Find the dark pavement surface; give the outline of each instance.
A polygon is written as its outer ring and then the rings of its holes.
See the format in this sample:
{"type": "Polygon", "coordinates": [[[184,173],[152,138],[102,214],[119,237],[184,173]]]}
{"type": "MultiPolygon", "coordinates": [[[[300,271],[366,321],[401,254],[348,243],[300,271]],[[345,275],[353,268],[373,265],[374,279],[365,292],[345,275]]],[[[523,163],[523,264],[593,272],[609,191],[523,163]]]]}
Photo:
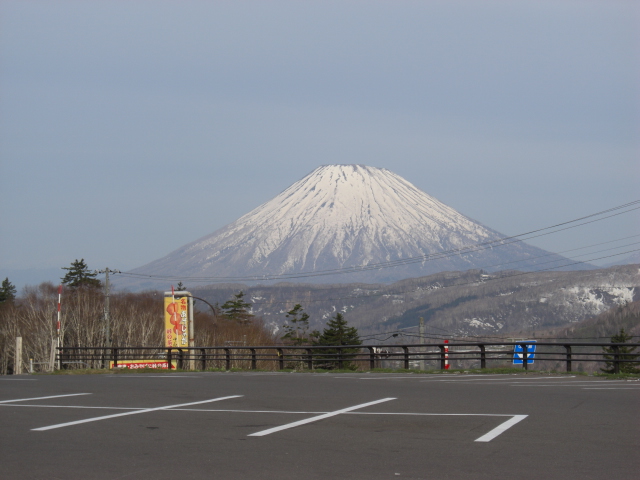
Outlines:
{"type": "Polygon", "coordinates": [[[579,479],[640,479],[639,382],[585,377],[526,375],[464,376],[460,375],[247,373],[162,373],[157,374],[0,376],[0,479],[246,479],[500,479],[504,478],[579,479]],[[352,411],[260,436],[249,435],[354,406],[352,411]],[[497,428],[514,418],[520,421],[501,432],[497,428]],[[82,423],[75,422],[111,415],[119,416],[82,423]],[[360,405],[389,398],[394,398],[371,406],[360,405]],[[490,441],[476,441],[489,433],[490,441]]]}

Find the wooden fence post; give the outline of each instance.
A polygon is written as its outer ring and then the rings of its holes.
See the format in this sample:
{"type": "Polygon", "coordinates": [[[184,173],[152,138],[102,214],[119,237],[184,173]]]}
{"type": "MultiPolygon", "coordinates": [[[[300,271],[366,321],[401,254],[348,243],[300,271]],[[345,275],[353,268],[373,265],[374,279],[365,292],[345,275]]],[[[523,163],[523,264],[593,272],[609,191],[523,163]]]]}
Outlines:
{"type": "Polygon", "coordinates": [[[57,344],[57,340],[53,338],[50,353],[49,363],[48,368],[49,372],[53,372],[55,369],[56,362],[57,344]]]}
{"type": "Polygon", "coordinates": [[[22,374],[22,337],[16,337],[16,343],[14,361],[14,375],[18,375],[22,374]]]}

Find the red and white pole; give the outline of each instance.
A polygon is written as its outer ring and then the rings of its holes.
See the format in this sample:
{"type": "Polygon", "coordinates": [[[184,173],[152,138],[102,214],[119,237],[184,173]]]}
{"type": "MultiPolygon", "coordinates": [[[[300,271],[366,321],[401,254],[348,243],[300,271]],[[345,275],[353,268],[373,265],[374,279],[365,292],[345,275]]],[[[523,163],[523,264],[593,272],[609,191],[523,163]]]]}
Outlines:
{"type": "Polygon", "coordinates": [[[448,346],[449,340],[444,340],[445,346],[445,368],[447,371],[450,367],[449,362],[449,354],[448,356],[449,348],[448,346]]]}
{"type": "Polygon", "coordinates": [[[62,284],[60,284],[58,288],[58,294],[57,315],[57,319],[56,330],[57,336],[58,358],[58,371],[61,367],[60,362],[59,348],[61,347],[61,304],[62,284]]]}
{"type": "MultiPolygon", "coordinates": [[[[174,318],[177,322],[178,318],[178,310],[175,303],[175,292],[174,287],[172,284],[171,287],[172,300],[173,312],[172,316],[176,315],[175,316],[174,318]]],[[[172,370],[172,362],[168,360],[168,370],[172,370]]],[[[178,336],[177,332],[175,337],[176,341],[177,342],[178,336]]],[[[175,327],[178,324],[174,324],[175,327]]],[[[175,344],[177,347],[177,343],[175,344]]],[[[174,343],[173,340],[172,343],[174,343]]]]}

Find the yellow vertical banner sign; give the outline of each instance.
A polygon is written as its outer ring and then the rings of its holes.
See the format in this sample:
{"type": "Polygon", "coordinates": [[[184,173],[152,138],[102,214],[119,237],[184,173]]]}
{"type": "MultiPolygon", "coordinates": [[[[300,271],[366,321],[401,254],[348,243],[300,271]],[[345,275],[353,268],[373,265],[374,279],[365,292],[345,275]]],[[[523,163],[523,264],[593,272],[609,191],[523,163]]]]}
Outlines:
{"type": "Polygon", "coordinates": [[[175,298],[166,295],[164,299],[165,315],[165,326],[164,331],[165,347],[169,347],[180,348],[189,346],[188,339],[188,297],[175,298]]]}

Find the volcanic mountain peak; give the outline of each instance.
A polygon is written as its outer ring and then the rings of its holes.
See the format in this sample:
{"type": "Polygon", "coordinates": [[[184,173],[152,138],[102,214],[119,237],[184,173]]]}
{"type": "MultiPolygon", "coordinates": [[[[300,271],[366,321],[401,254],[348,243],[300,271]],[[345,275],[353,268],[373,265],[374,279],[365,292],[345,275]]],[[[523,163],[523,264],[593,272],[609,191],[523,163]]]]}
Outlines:
{"type": "MultiPolygon", "coordinates": [[[[318,168],[272,199],[223,228],[133,272],[144,274],[225,277],[238,277],[310,273],[322,270],[368,265],[441,253],[501,239],[502,235],[472,220],[440,202],[389,170],[361,165],[326,165],[318,168]]],[[[390,281],[447,270],[464,270],[474,268],[486,268],[509,261],[529,261],[548,252],[520,243],[459,256],[447,256],[442,259],[342,277],[339,281],[390,281]]],[[[319,277],[334,282],[335,278],[319,277]]],[[[521,263],[517,268],[527,268],[521,263]]]]}
{"type": "Polygon", "coordinates": [[[268,215],[268,220],[274,220],[278,222],[292,220],[294,227],[314,225],[324,222],[323,227],[332,230],[339,230],[345,227],[362,228],[407,228],[418,222],[427,222],[432,226],[454,223],[471,223],[462,215],[421,191],[404,179],[388,170],[358,165],[329,165],[320,167],[270,201],[241,218],[238,222],[245,220],[268,215]]]}

